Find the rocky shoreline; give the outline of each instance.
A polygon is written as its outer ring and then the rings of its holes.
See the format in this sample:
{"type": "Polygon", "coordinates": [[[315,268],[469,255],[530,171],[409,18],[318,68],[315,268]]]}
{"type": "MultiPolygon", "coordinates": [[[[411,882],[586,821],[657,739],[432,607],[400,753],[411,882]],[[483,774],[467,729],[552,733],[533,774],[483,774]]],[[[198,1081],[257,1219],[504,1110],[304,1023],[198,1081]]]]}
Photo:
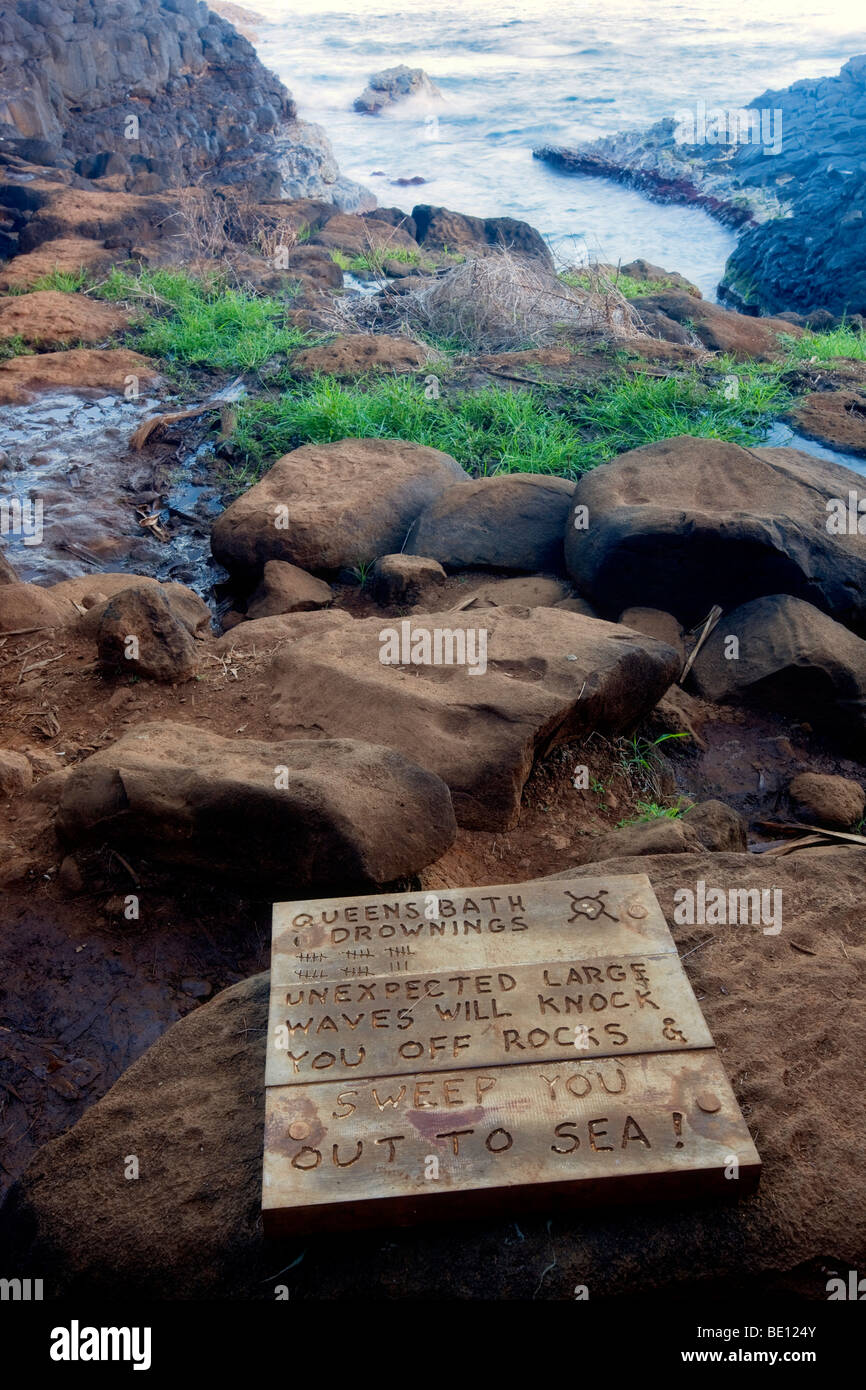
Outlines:
{"type": "MultiPolygon", "coordinates": [[[[631,1291],[682,1297],[699,1275],[713,1292],[823,1299],[828,1270],[866,1263],[860,1131],[866,1118],[856,1062],[866,1056],[862,883],[866,857],[866,490],[866,353],[862,329],[835,312],[801,314],[795,290],[769,318],[710,304],[678,273],[645,263],[559,270],[537,230],[509,217],[480,219],[434,205],[349,211],[326,156],[310,154],[300,197],[281,173],[279,143],[297,116],[229,28],[192,5],[124,1],[124,22],[159,23],[158,52],[188,51],[206,88],[271,92],[280,118],[254,138],[190,125],[197,152],[178,147],[172,171],[112,164],[112,92],[74,136],[57,85],[4,128],[0,193],[6,228],[0,284],[0,868],[4,1275],[44,1278],[48,1296],[272,1299],[278,1268],[301,1297],[422,1297],[448,1280],[451,1297],[534,1297],[570,1298],[578,1275],[601,1301],[631,1291]],[[655,889],[765,1167],[760,1191],[738,1202],[631,1206],[557,1218],[558,1263],[549,1262],[549,1220],[513,1218],[396,1236],[384,1261],[381,1235],[311,1243],[315,1259],[262,1235],[260,1201],[269,914],[274,900],[508,884],[576,872],[646,874],[655,889]],[[785,925],[679,920],[675,894],[695,885],[781,894],[785,925]],[[782,417],[846,454],[852,467],[766,443],[770,422],[782,417]],[[125,1181],[125,1154],[140,1156],[142,1182],[125,1181]]],[[[167,121],[204,120],[193,80],[167,121]]],[[[38,27],[23,3],[12,21],[16,44],[38,27]]]]}
{"type": "Polygon", "coordinates": [[[566,172],[610,178],[630,184],[652,198],[702,207],[723,223],[743,231],[738,244],[729,259],[720,286],[721,295],[739,308],[761,313],[826,311],[850,316],[866,312],[866,285],[862,257],[866,228],[866,179],[861,158],[866,119],[866,57],[858,56],[846,63],[838,77],[800,81],[781,91],[767,91],[749,103],[744,112],[695,112],[690,133],[672,116],[643,131],[626,131],[575,149],[546,146],[535,150],[535,156],[566,172]]]}

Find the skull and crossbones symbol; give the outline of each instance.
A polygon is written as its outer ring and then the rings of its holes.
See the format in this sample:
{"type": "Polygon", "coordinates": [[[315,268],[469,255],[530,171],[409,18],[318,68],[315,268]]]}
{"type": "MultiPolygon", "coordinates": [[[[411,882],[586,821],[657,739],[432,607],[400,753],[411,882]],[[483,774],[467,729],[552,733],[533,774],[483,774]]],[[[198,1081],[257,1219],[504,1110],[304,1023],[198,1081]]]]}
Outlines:
{"type": "Polygon", "coordinates": [[[618,922],[618,918],[608,912],[602,900],[606,895],[608,890],[601,888],[596,895],[577,895],[565,889],[566,894],[571,900],[572,914],[568,920],[569,924],[576,921],[578,917],[583,916],[592,921],[597,920],[601,915],[608,917],[610,921],[618,922]]]}

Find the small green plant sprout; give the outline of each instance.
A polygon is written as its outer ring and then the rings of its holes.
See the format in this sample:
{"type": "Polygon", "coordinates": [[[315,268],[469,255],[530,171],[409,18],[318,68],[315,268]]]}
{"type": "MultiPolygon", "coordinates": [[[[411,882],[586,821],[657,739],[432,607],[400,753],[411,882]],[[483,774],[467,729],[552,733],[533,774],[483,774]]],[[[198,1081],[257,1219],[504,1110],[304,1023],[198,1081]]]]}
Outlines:
{"type": "Polygon", "coordinates": [[[629,739],[621,740],[619,759],[623,772],[631,784],[648,799],[658,803],[661,798],[661,789],[659,783],[659,774],[663,766],[663,758],[661,747],[665,742],[691,737],[687,732],[663,734],[652,740],[636,735],[629,739]]]}
{"type": "Polygon", "coordinates": [[[374,563],[372,560],[359,560],[352,569],[351,573],[361,589],[365,589],[369,583],[374,563]]]}
{"type": "Polygon", "coordinates": [[[596,796],[600,805],[604,803],[607,794],[607,790],[603,783],[596,777],[590,775],[590,788],[596,796]]]}
{"type": "Polygon", "coordinates": [[[635,805],[635,809],[638,813],[635,817],[617,822],[617,829],[636,824],[649,822],[659,819],[676,819],[681,817],[686,809],[678,801],[676,805],[666,806],[653,802],[638,800],[635,805]]]}

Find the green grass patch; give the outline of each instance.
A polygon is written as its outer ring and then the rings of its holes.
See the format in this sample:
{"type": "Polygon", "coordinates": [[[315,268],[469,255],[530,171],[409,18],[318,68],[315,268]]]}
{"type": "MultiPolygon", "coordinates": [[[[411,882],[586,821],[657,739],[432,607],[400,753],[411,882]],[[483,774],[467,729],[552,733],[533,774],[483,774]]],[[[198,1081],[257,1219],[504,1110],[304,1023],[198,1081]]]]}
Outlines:
{"type": "Polygon", "coordinates": [[[741,444],[756,444],[790,397],[776,376],[766,380],[741,370],[736,395],[729,399],[730,381],[705,383],[695,374],[661,379],[642,375],[616,378],[587,390],[540,387],[514,391],[491,385],[475,392],[448,392],[428,401],[423,381],[409,377],[372,379],[347,385],[327,376],[289,387],[283,394],[242,403],[234,443],[248,468],[256,472],[280,455],[307,442],[333,442],[345,437],[398,438],[434,447],[452,455],[474,476],[516,472],[539,473],[574,478],[593,466],[637,446],[680,434],[726,439],[741,444]]]}
{"type": "Polygon", "coordinates": [[[62,271],[57,268],[35,279],[26,292],[49,291],[58,291],[66,293],[74,293],[83,291],[90,282],[88,273],[83,269],[76,271],[62,271]]]}
{"type": "Polygon", "coordinates": [[[850,325],[844,324],[836,329],[823,332],[807,331],[798,339],[785,334],[779,336],[790,359],[796,362],[808,361],[814,358],[821,362],[826,362],[834,358],[849,358],[859,360],[866,360],[866,334],[850,325]]]}
{"type": "Polygon", "coordinates": [[[674,819],[681,818],[683,814],[683,809],[680,805],[672,806],[663,806],[655,802],[637,801],[634,806],[637,814],[634,818],[620,820],[615,827],[620,828],[661,819],[674,819]]]}
{"type": "MultiPolygon", "coordinates": [[[[667,278],[652,280],[640,280],[625,274],[614,272],[607,277],[625,298],[630,299],[656,294],[672,288],[680,288],[673,279],[667,278]]],[[[594,290],[598,288],[598,277],[589,271],[565,271],[559,273],[558,278],[566,285],[587,290],[594,290]]]]}
{"type": "Polygon", "coordinates": [[[115,268],[95,292],[102,298],[141,306],[135,347],[168,363],[242,372],[254,370],[276,356],[287,354],[308,341],[306,333],[286,321],[286,302],[228,286],[220,280],[200,281],[177,269],[146,270],[135,276],[115,268]]]}
{"type": "Polygon", "coordinates": [[[33,355],[34,349],[26,344],[25,340],[19,335],[15,335],[0,340],[0,361],[6,361],[22,355],[33,355]]]}

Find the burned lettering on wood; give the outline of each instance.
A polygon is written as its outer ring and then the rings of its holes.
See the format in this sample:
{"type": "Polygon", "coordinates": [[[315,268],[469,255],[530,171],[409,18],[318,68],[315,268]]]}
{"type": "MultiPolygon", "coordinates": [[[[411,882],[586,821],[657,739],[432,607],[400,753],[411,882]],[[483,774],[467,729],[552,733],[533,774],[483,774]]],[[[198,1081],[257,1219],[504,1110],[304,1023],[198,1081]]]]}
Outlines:
{"type": "Polygon", "coordinates": [[[640,876],[572,880],[278,905],[274,911],[271,1003],[268,1036],[263,1204],[266,1229],[276,1233],[422,1216],[447,1206],[474,1211],[501,1185],[525,1193],[555,1190],[574,1200],[607,1184],[664,1187],[669,1178],[726,1190],[725,1172],[736,1171],[735,1193],[757,1180],[759,1161],[648,879],[640,876]]]}

